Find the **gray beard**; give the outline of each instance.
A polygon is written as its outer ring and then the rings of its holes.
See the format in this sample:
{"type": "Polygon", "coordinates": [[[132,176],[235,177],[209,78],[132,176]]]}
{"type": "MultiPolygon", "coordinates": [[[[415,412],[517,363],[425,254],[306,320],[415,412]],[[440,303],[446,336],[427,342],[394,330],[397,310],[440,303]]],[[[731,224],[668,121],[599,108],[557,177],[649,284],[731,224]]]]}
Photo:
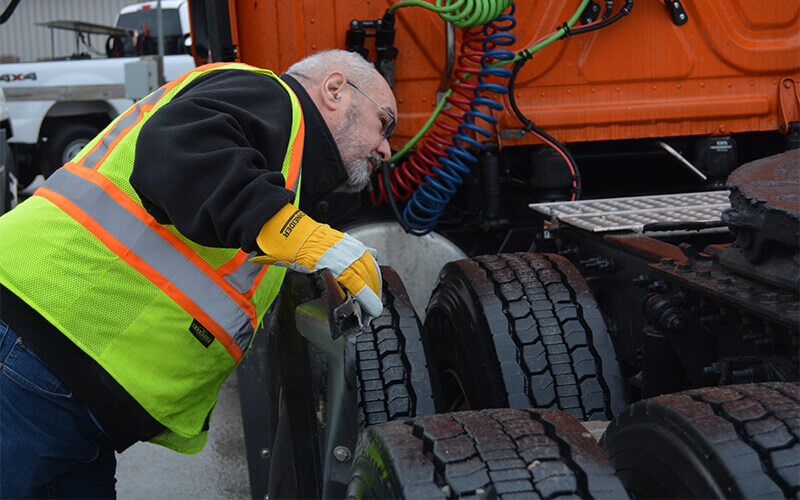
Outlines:
{"type": "Polygon", "coordinates": [[[347,182],[338,188],[336,192],[357,193],[366,187],[369,181],[371,170],[369,159],[378,156],[373,152],[368,155],[364,156],[365,145],[356,132],[361,117],[359,110],[355,105],[351,105],[347,110],[344,121],[335,125],[331,131],[333,138],[337,145],[348,175],[347,182]]]}

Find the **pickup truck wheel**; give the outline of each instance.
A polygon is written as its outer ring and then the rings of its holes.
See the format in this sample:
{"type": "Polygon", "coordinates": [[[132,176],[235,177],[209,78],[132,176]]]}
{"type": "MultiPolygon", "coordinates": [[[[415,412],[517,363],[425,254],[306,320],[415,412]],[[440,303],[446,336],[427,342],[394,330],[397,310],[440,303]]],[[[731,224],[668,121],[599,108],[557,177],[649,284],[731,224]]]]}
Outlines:
{"type": "Polygon", "coordinates": [[[361,436],[347,492],[347,498],[453,498],[465,496],[492,498],[551,498],[565,496],[576,498],[627,498],[626,493],[604,454],[586,430],[577,420],[562,412],[551,410],[492,409],[480,411],[468,411],[415,418],[405,422],[393,422],[368,428],[361,436]]]}
{"type": "Polygon", "coordinates": [[[93,125],[84,122],[66,121],[60,121],[58,125],[52,124],[49,129],[53,131],[48,135],[48,139],[43,148],[41,167],[43,176],[47,177],[70,160],[99,133],[100,129],[93,125]]]}
{"type": "Polygon", "coordinates": [[[800,490],[800,388],[797,383],[763,383],[699,389],[644,400],[629,407],[610,424],[600,441],[626,488],[636,497],[689,498],[797,498],[800,490]]]}
{"type": "Polygon", "coordinates": [[[357,362],[356,377],[359,394],[359,428],[402,418],[434,414],[433,393],[421,334],[422,330],[421,324],[400,278],[391,267],[382,267],[383,285],[383,311],[381,315],[371,320],[368,329],[356,338],[356,350],[357,362]]]}
{"type": "Polygon", "coordinates": [[[581,420],[609,420],[626,405],[625,386],[607,328],[590,290],[576,269],[563,256],[548,254],[517,253],[483,256],[449,263],[443,268],[427,309],[425,326],[437,377],[441,381],[442,397],[437,406],[440,411],[499,407],[560,409],[581,420]]]}
{"type": "MultiPolygon", "coordinates": [[[[10,148],[7,143],[2,143],[0,146],[5,149],[5,170],[0,172],[0,202],[0,215],[16,206],[18,202],[18,192],[19,180],[18,168],[10,148]]],[[[4,166],[0,164],[0,170],[4,166]]]]}

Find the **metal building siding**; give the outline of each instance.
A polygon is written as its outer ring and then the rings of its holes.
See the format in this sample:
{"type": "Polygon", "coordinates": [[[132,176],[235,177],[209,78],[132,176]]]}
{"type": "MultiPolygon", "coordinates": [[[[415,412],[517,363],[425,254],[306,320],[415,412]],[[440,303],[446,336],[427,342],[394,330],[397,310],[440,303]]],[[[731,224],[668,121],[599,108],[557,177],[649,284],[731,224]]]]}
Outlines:
{"type": "MultiPolygon", "coordinates": [[[[139,0],[25,0],[20,3],[9,20],[0,26],[0,62],[10,62],[6,56],[18,56],[20,61],[32,61],[45,58],[50,59],[52,54],[50,29],[33,23],[57,20],[77,20],[101,24],[112,25],[120,9],[124,6],[139,2],[139,0]]],[[[75,33],[63,30],[53,30],[54,37],[55,57],[69,56],[75,52],[75,33]]],[[[104,53],[106,37],[99,35],[91,35],[91,41],[94,48],[104,53]]],[[[0,0],[0,11],[8,5],[10,0],[0,0]]],[[[87,52],[86,46],[81,45],[80,52],[87,52]]]]}

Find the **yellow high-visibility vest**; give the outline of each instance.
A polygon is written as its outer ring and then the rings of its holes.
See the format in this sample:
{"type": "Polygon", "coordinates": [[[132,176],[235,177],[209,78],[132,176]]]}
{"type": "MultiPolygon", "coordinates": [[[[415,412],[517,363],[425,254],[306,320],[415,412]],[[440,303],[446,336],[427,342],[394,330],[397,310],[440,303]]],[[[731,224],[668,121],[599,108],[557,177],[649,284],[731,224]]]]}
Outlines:
{"type": "Polygon", "coordinates": [[[234,69],[254,71],[275,79],[288,92],[292,107],[291,135],[282,168],[287,188],[295,192],[294,205],[299,203],[304,124],[298,97],[273,72],[238,63],[203,65],[166,84],[122,113],[71,161],[58,170],[32,196],[0,219],[0,283],[38,312],[108,372],[166,431],[151,440],[180,452],[193,454],[203,449],[207,433],[203,428],[216,402],[218,390],[250,346],[260,320],[279,291],[286,269],[249,263],[249,255],[242,250],[205,247],[187,239],[172,226],[159,224],[144,208],[130,181],[139,131],[149,117],[195,79],[215,70],[234,69]]]}

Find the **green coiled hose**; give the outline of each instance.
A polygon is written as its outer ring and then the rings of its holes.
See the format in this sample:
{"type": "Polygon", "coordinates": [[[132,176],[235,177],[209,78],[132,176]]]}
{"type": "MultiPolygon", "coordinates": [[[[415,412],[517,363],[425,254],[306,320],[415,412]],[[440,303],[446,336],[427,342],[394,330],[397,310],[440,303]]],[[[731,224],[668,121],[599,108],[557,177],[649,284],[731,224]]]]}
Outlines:
{"type": "MultiPolygon", "coordinates": [[[[446,104],[446,98],[453,94],[452,86],[441,98],[431,115],[421,129],[398,151],[393,154],[390,161],[396,162],[415,146],[418,141],[426,134],[446,104]]],[[[521,51],[513,60],[494,63],[495,66],[514,63],[518,60],[529,56],[563,36],[568,31],[563,27],[555,30],[553,34],[546,39],[521,51]]],[[[392,6],[389,10],[392,11],[402,6],[411,5],[417,5],[435,10],[434,6],[422,0],[404,0],[392,6]]],[[[572,27],[589,4],[590,0],[581,0],[577,9],[567,23],[568,27],[572,27]]],[[[470,73],[458,76],[457,82],[470,77],[470,73]]],[[[503,10],[514,1],[503,1],[503,10]]],[[[463,2],[459,1],[449,7],[457,8],[463,2]]],[[[479,0],[469,0],[471,5],[479,0]]],[[[489,22],[502,12],[502,10],[492,18],[489,22]]],[[[442,0],[437,0],[437,5],[441,3],[442,0]]],[[[491,0],[482,0],[487,3],[491,0]]]]}
{"type": "Polygon", "coordinates": [[[441,18],[459,28],[466,28],[486,24],[492,21],[512,4],[514,0],[436,0],[435,5],[423,0],[402,0],[389,8],[388,12],[392,13],[400,7],[413,6],[422,7],[438,13],[441,18]]]}

